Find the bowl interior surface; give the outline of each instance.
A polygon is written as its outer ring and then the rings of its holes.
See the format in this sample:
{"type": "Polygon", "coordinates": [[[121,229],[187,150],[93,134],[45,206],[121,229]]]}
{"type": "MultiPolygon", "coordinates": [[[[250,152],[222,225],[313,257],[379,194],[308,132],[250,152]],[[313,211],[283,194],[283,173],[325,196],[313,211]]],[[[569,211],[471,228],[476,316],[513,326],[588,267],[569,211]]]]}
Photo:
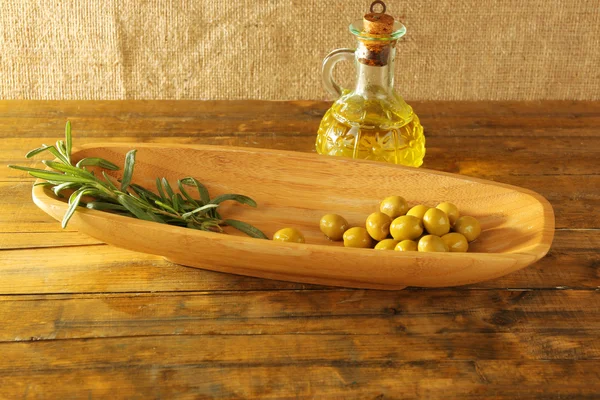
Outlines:
{"type": "MultiPolygon", "coordinates": [[[[307,243],[342,247],[341,242],[331,242],[319,231],[319,220],[326,213],[336,213],[345,217],[352,226],[363,226],[367,215],[378,210],[380,201],[388,195],[402,195],[411,206],[421,204],[433,207],[446,200],[457,205],[461,214],[474,216],[481,222],[482,232],[481,237],[471,244],[468,252],[495,253],[524,253],[540,244],[550,229],[545,213],[549,206],[541,196],[518,188],[460,176],[421,169],[407,168],[381,163],[367,162],[301,153],[268,151],[253,149],[232,149],[215,146],[173,147],[133,144],[112,144],[81,149],[72,155],[75,160],[90,156],[105,158],[122,167],[127,150],[138,148],[133,181],[155,192],[155,177],[166,177],[175,188],[177,180],[189,176],[196,178],[207,187],[212,197],[225,193],[240,193],[251,197],[259,204],[257,209],[231,202],[223,203],[219,210],[225,218],[239,219],[255,225],[270,237],[279,229],[286,227],[296,227],[304,233],[307,243]]],[[[113,171],[109,174],[120,179],[122,171],[113,171]]]]}

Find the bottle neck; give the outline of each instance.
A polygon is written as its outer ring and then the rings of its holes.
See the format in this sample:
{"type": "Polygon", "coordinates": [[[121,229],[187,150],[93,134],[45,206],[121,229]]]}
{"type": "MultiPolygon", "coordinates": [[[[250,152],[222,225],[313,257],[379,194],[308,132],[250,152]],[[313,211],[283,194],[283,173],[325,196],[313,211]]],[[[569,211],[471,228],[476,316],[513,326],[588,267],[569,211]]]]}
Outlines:
{"type": "Polygon", "coordinates": [[[359,45],[356,51],[357,79],[357,84],[354,92],[366,98],[371,98],[384,96],[388,96],[393,92],[394,76],[395,41],[377,46],[367,45],[363,42],[359,40],[359,45]]]}

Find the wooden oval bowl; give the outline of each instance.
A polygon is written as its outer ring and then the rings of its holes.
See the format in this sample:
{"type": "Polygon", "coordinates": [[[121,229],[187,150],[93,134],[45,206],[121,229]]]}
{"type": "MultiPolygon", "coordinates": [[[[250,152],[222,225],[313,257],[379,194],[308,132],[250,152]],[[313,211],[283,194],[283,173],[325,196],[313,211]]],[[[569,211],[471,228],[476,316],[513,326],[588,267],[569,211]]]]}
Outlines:
{"type": "MultiPolygon", "coordinates": [[[[283,243],[250,238],[237,233],[225,234],[206,232],[149,222],[80,207],[69,223],[74,228],[106,243],[133,250],[162,256],[173,262],[193,267],[264,278],[337,286],[394,290],[408,286],[437,287],[470,284],[499,277],[527,266],[543,257],[550,248],[554,232],[554,213],[547,200],[535,192],[517,187],[458,175],[375,162],[284,151],[212,146],[168,146],[135,143],[91,145],[73,153],[74,161],[90,156],[102,157],[122,166],[126,152],[134,148],[138,149],[133,181],[155,191],[155,177],[165,177],[174,183],[180,178],[193,176],[206,185],[212,197],[225,193],[247,194],[258,202],[258,209],[227,202],[218,209],[223,216],[251,223],[271,237],[281,227],[299,228],[306,236],[306,244],[283,243]],[[378,209],[379,202],[388,195],[402,195],[411,205],[424,204],[432,207],[443,201],[455,202],[462,214],[477,217],[482,227],[482,235],[470,245],[469,253],[429,253],[382,251],[370,249],[344,248],[340,242],[331,242],[319,231],[319,221],[322,215],[333,212],[343,215],[352,226],[363,226],[367,216],[378,209]]],[[[38,206],[60,221],[68,205],[43,186],[33,188],[33,199],[38,206]]],[[[119,178],[120,170],[110,174],[119,178]]]]}

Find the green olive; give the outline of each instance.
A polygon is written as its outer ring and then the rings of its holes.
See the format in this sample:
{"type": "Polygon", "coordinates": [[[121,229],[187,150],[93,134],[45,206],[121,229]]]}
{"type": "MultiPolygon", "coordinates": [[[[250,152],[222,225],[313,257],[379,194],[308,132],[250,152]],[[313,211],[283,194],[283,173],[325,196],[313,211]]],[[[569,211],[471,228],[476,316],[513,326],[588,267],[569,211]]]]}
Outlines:
{"type": "Polygon", "coordinates": [[[377,241],[381,241],[388,237],[390,225],[392,220],[389,216],[381,212],[374,212],[367,217],[366,223],[366,227],[367,231],[372,238],[377,241]]]}
{"type": "Polygon", "coordinates": [[[408,205],[406,201],[403,197],[399,196],[389,196],[384,199],[380,204],[380,211],[388,216],[393,219],[406,214],[408,210],[408,205]]]}
{"type": "Polygon", "coordinates": [[[370,248],[372,245],[372,239],[365,228],[361,227],[354,227],[347,230],[343,235],[344,247],[370,248]]]}
{"type": "Polygon", "coordinates": [[[450,252],[468,252],[468,242],[465,236],[459,233],[452,232],[444,235],[441,238],[449,249],[450,252]]]}
{"type": "Polygon", "coordinates": [[[451,227],[452,225],[453,227],[456,221],[460,216],[459,210],[458,210],[457,206],[452,203],[448,202],[442,202],[435,207],[445,212],[447,215],[449,219],[451,227]]]}
{"type": "Polygon", "coordinates": [[[395,250],[398,251],[417,251],[418,249],[417,244],[415,241],[411,240],[403,240],[396,245],[395,250]]]}
{"type": "Polygon", "coordinates": [[[321,232],[325,234],[329,239],[337,241],[342,240],[343,234],[349,227],[348,222],[341,216],[337,214],[326,214],[321,218],[320,223],[320,228],[321,232]]]}
{"type": "Polygon", "coordinates": [[[460,233],[465,236],[470,243],[479,237],[481,230],[480,224],[476,218],[469,216],[463,216],[458,218],[454,226],[454,231],[460,233]]]}
{"type": "Polygon", "coordinates": [[[420,220],[422,220],[424,215],[426,212],[431,207],[429,207],[422,205],[417,205],[413,207],[405,214],[407,215],[411,215],[416,217],[420,220]]]}
{"type": "Polygon", "coordinates": [[[393,239],[384,239],[375,245],[375,250],[394,250],[396,246],[398,243],[398,241],[393,239]]]}
{"type": "Polygon", "coordinates": [[[421,238],[418,243],[418,251],[423,252],[446,252],[450,250],[448,248],[442,239],[438,236],[434,235],[426,235],[421,238]]]}
{"type": "Polygon", "coordinates": [[[401,216],[393,220],[390,226],[390,232],[393,238],[400,241],[408,239],[415,239],[419,237],[423,232],[423,228],[420,221],[417,217],[409,215],[404,215],[406,216],[401,216]]]}
{"type": "Polygon", "coordinates": [[[290,242],[301,243],[305,243],[305,239],[302,233],[298,230],[294,228],[284,228],[274,233],[273,240],[275,241],[290,242]]]}
{"type": "Polygon", "coordinates": [[[435,208],[431,208],[423,215],[423,224],[428,233],[433,235],[440,236],[444,235],[450,231],[450,226],[449,219],[445,212],[439,209],[435,208]]]}

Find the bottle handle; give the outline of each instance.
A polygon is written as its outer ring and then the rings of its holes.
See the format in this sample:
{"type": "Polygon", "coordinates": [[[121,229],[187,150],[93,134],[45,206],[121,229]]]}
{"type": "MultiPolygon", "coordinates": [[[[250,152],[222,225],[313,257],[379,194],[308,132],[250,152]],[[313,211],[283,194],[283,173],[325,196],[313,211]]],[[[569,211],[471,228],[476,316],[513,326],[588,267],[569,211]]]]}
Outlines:
{"type": "Polygon", "coordinates": [[[333,69],[338,62],[345,60],[353,60],[354,58],[355,50],[347,48],[333,50],[324,58],[322,66],[322,79],[323,85],[327,92],[336,97],[341,97],[343,89],[333,80],[333,69]]]}

